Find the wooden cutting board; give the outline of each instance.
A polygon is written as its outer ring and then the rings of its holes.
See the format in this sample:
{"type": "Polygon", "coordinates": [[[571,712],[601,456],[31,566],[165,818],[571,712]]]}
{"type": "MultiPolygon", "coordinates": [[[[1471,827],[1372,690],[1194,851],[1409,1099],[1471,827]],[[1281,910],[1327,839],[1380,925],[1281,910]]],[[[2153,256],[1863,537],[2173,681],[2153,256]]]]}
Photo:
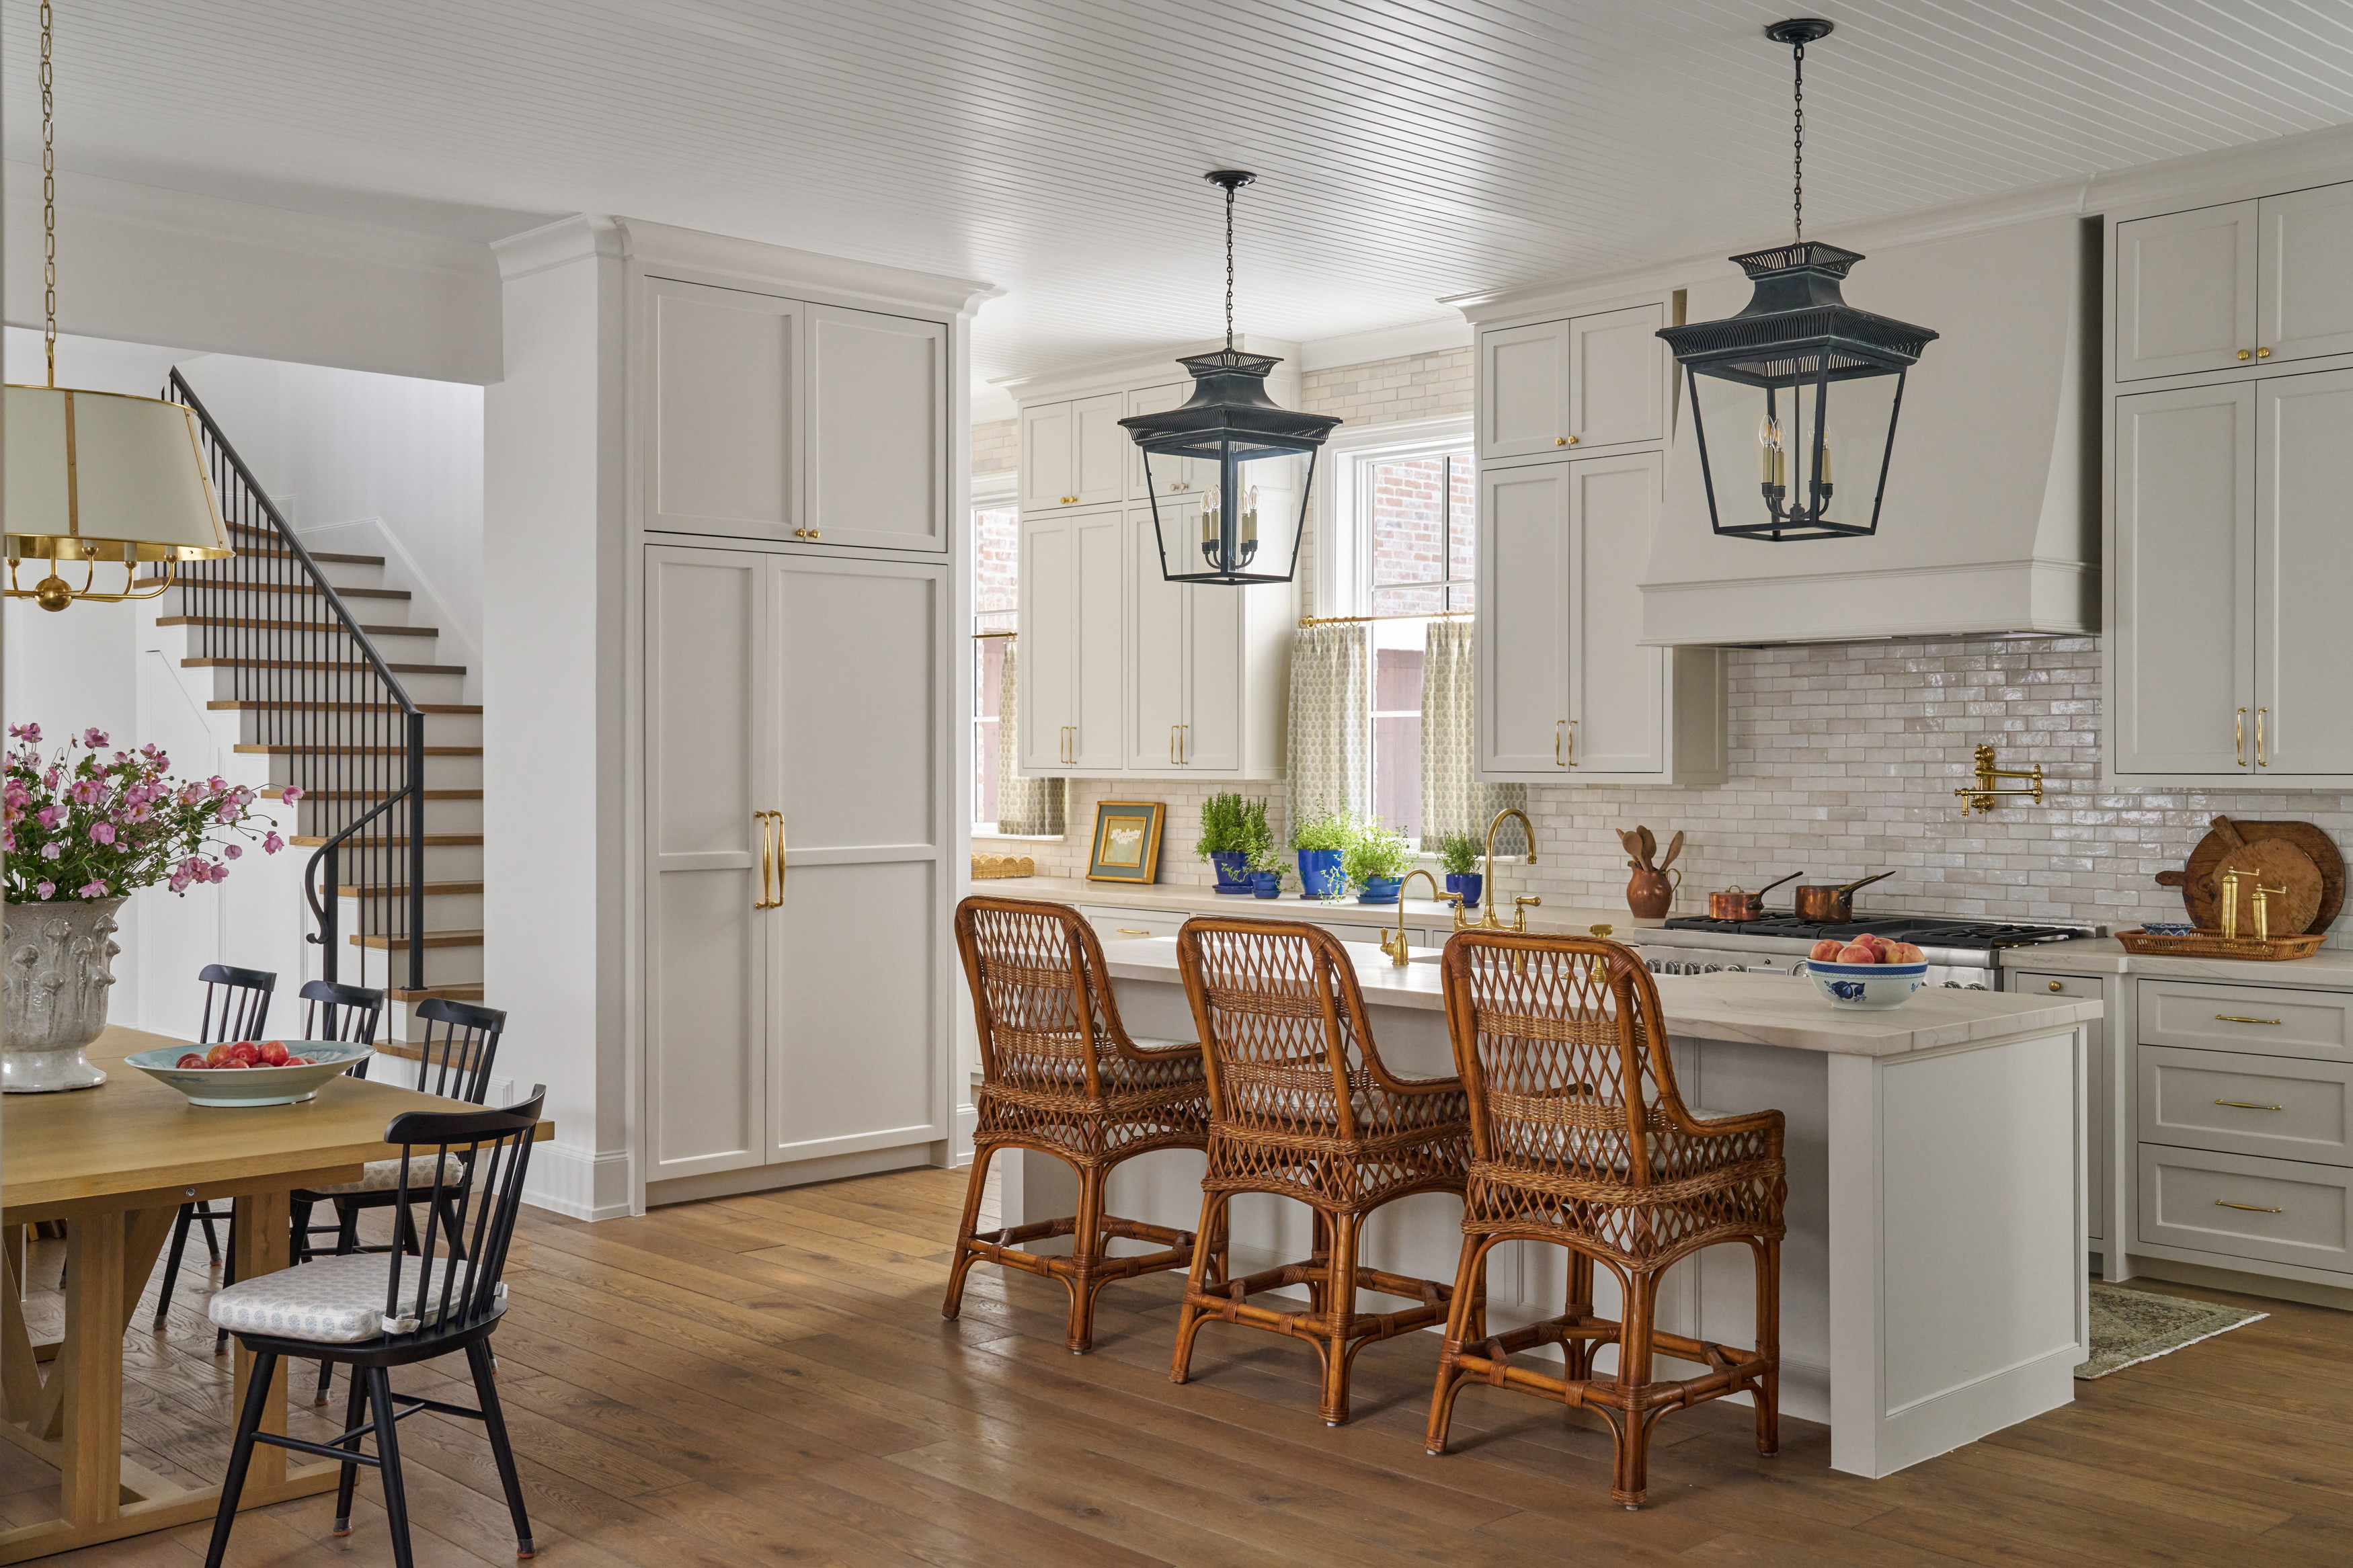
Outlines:
{"type": "MultiPolygon", "coordinates": [[[[2181,888],[2189,921],[2201,930],[2220,929],[2218,882],[2221,872],[2233,866],[2244,872],[2261,872],[2264,885],[2291,887],[2290,894],[2272,897],[2270,930],[2276,936],[2325,929],[2342,910],[2346,887],[2345,859],[2333,838],[2310,822],[2240,820],[2217,816],[2212,828],[2193,850],[2182,870],[2158,873],[2158,883],[2181,888]],[[2301,926],[2288,923],[2305,906],[2306,894],[2294,889],[2309,888],[2310,908],[2301,926]]],[[[2251,882],[2242,875],[2240,898],[2240,930],[2252,935],[2251,882]]]]}

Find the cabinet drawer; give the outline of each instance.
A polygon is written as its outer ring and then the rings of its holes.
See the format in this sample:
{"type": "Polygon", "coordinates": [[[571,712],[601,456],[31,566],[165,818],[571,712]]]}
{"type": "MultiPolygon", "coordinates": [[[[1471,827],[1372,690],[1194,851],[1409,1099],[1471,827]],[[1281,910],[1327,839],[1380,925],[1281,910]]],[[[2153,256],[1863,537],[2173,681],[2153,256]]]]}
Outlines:
{"type": "Polygon", "coordinates": [[[2353,1215],[2353,1169],[2146,1144],[2139,1149],[2139,1237],[2142,1242],[2263,1261],[2342,1272],[2353,1269],[2353,1233],[2348,1233],[2348,1215],[2353,1215]]]}
{"type": "Polygon", "coordinates": [[[2151,979],[2137,982],[2138,1037],[2141,1044],[2353,1062],[2353,996],[2341,993],[2151,979]]]}
{"type": "Polygon", "coordinates": [[[2147,1142],[2339,1165],[2353,1165],[2353,1142],[2348,1142],[2348,1110],[2353,1110],[2353,1065],[2147,1046],[2138,1052],[2138,1137],[2147,1142]]]}
{"type": "Polygon", "coordinates": [[[2024,973],[2011,976],[2005,989],[2020,994],[2037,995],[2062,995],[2072,998],[2096,1000],[2105,1000],[2104,982],[2097,976],[2024,973]]]}
{"type": "Polygon", "coordinates": [[[1082,906],[1079,911],[1088,919],[1100,941],[1107,942],[1141,937],[1175,937],[1187,917],[1164,911],[1144,911],[1129,909],[1082,906]]]}

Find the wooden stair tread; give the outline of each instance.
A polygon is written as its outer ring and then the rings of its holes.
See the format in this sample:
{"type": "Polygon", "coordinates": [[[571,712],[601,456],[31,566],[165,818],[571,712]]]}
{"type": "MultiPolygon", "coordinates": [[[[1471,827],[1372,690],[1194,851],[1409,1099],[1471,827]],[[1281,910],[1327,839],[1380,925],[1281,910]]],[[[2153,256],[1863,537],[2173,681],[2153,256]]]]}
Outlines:
{"type": "MultiPolygon", "coordinates": [[[[157,626],[189,626],[295,631],[336,636],[349,635],[345,627],[325,622],[244,617],[168,616],[156,617],[157,626]]],[[[438,627],[404,625],[377,625],[360,623],[357,629],[372,637],[391,636],[416,636],[438,637],[438,627]]]]}
{"type": "Polygon", "coordinates": [[[398,987],[388,988],[385,994],[388,1000],[406,1004],[438,998],[465,1001],[480,1002],[484,994],[484,984],[480,981],[413,989],[398,987]]]}
{"type": "MultiPolygon", "coordinates": [[[[340,745],[332,746],[238,743],[233,749],[237,753],[259,754],[406,755],[407,748],[398,745],[340,745]]],[[[482,747],[438,746],[427,745],[419,749],[425,756],[479,756],[483,754],[482,747]]]]}
{"type": "MultiPolygon", "coordinates": [[[[386,884],[383,885],[340,885],[336,890],[340,898],[354,899],[382,896],[388,893],[405,897],[406,890],[406,884],[386,884]]],[[[479,894],[483,891],[483,883],[480,881],[456,881],[436,882],[428,880],[423,887],[427,897],[479,894]]]]}
{"type": "MultiPolygon", "coordinates": [[[[320,595],[324,591],[311,584],[266,584],[204,579],[173,581],[169,585],[185,590],[197,588],[233,593],[270,593],[320,595]]],[[[406,590],[373,588],[336,587],[337,596],[408,601],[413,595],[406,590]]],[[[167,580],[158,577],[140,578],[133,585],[137,587],[148,587],[164,584],[167,580]]]]}
{"type": "MultiPolygon", "coordinates": [[[[482,835],[437,835],[428,833],[422,838],[426,847],[459,847],[480,846],[484,842],[482,835]]],[[[405,835],[387,838],[369,837],[358,843],[358,850],[375,849],[390,847],[406,847],[410,839],[405,835]]],[[[303,836],[292,837],[288,842],[300,847],[324,847],[331,836],[303,836]]]]}
{"type": "MultiPolygon", "coordinates": [[[[305,789],[301,798],[313,801],[334,800],[377,800],[385,797],[386,792],[380,790],[345,790],[305,789]]],[[[484,792],[480,789],[452,788],[448,789],[427,789],[421,793],[426,800],[480,800],[484,792]]],[[[259,792],[261,799],[282,800],[284,786],[271,786],[259,792]]]]}
{"type": "MultiPolygon", "coordinates": [[[[346,702],[288,701],[260,699],[210,700],[206,706],[212,710],[276,710],[329,711],[400,711],[397,704],[384,702],[346,702]]],[[[481,705],[418,703],[415,707],[421,713],[448,715],[480,715],[484,710],[481,705]]]]}
{"type": "MultiPolygon", "coordinates": [[[[482,945],[483,931],[478,930],[428,931],[424,935],[422,945],[428,948],[442,948],[482,945]]],[[[411,939],[404,933],[365,935],[354,932],[347,939],[352,945],[375,950],[406,949],[412,945],[411,939]]]]}
{"type": "MultiPolygon", "coordinates": [[[[309,552],[311,560],[317,563],[331,563],[383,567],[387,560],[382,556],[313,551],[309,552]]],[[[237,554],[241,558],[277,559],[296,559],[293,551],[280,548],[239,547],[237,554]]]]}
{"type": "MultiPolygon", "coordinates": [[[[375,668],[364,661],[332,661],[259,659],[206,657],[195,657],[180,660],[184,668],[230,668],[290,669],[367,670],[375,668]]],[[[468,667],[403,663],[387,661],[385,668],[396,673],[464,675],[468,667]]]]}

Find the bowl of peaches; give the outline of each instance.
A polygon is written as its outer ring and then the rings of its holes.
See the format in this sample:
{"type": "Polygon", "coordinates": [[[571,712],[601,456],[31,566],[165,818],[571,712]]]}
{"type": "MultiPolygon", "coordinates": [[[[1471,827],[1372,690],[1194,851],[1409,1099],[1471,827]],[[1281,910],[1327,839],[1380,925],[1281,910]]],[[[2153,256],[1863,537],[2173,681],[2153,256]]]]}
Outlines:
{"type": "Polygon", "coordinates": [[[312,1099],[321,1085],[374,1055],[367,1045],[329,1041],[269,1040],[228,1042],[200,1047],[174,1047],[133,1053],[124,1062],[183,1093],[194,1106],[211,1108],[239,1108],[290,1104],[312,1099]]]}
{"type": "Polygon", "coordinates": [[[1847,939],[1824,939],[1814,945],[1804,966],[1815,987],[1833,1006],[1854,1009],[1883,1010],[1901,1006],[1926,984],[1927,963],[1923,951],[1914,944],[1889,941],[1867,932],[1847,939]]]}

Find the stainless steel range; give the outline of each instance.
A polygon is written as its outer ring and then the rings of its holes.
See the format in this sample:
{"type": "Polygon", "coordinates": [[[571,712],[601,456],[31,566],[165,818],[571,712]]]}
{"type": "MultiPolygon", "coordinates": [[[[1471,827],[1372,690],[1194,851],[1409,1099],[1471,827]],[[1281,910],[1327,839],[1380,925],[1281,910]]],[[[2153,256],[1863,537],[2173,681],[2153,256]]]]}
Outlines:
{"type": "Polygon", "coordinates": [[[1931,984],[1970,989],[1998,989],[1999,953],[2005,949],[2098,935],[2094,928],[2017,923],[1937,916],[1889,916],[1840,922],[1808,921],[1783,911],[1740,922],[1692,916],[1670,918],[1662,930],[1642,930],[1629,938],[1651,971],[1663,974],[1692,974],[1725,971],[1793,973],[1816,942],[1825,938],[1848,939],[1866,931],[1922,947],[1930,966],[1926,978],[1931,984]]]}

